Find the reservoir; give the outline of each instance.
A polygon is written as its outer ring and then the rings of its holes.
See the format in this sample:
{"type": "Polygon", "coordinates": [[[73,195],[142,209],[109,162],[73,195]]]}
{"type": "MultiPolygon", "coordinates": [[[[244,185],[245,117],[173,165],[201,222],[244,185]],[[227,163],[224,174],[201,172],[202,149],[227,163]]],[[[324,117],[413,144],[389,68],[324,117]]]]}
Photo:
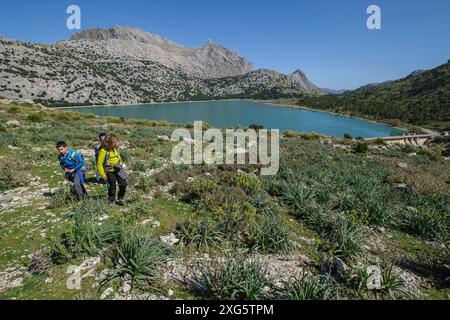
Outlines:
{"type": "Polygon", "coordinates": [[[108,116],[123,117],[127,119],[139,119],[166,120],[175,124],[185,124],[197,121],[207,122],[211,127],[224,128],[247,127],[252,124],[262,125],[267,129],[278,129],[282,131],[294,130],[307,133],[314,132],[331,136],[341,137],[345,134],[349,134],[353,137],[360,137],[365,138],[398,135],[402,135],[404,131],[382,124],[374,123],[360,119],[323,112],[292,108],[244,100],[227,100],[225,101],[211,101],[176,103],[150,104],[111,106],[101,106],[70,108],[70,110],[85,113],[91,113],[101,116],[108,116]]]}

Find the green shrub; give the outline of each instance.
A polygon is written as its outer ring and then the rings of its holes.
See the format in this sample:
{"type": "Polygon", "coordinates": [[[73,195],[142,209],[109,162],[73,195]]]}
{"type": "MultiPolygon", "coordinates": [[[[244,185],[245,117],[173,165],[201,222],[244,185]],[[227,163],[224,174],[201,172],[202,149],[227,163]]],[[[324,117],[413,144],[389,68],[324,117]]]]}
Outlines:
{"type": "Polygon", "coordinates": [[[188,194],[184,198],[184,200],[189,202],[195,204],[198,210],[202,211],[206,211],[211,210],[214,208],[217,196],[216,193],[219,188],[218,184],[215,180],[209,179],[199,179],[192,183],[191,188],[188,194]]]}
{"type": "Polygon", "coordinates": [[[208,193],[212,193],[216,191],[218,189],[218,185],[216,181],[209,179],[200,179],[194,182],[193,182],[191,190],[191,196],[194,198],[201,198],[204,194],[208,193]]]}
{"type": "Polygon", "coordinates": [[[346,134],[343,135],[343,138],[348,140],[352,140],[353,138],[351,135],[346,133],[346,134]]]}
{"type": "Polygon", "coordinates": [[[44,115],[40,112],[36,112],[38,113],[32,113],[27,116],[27,120],[32,122],[35,123],[40,123],[44,122],[44,115]]]}
{"type": "Polygon", "coordinates": [[[73,194],[70,186],[66,184],[64,185],[59,187],[56,191],[51,197],[49,203],[47,207],[49,209],[55,209],[65,207],[72,204],[74,200],[73,194]]]}
{"type": "Polygon", "coordinates": [[[261,181],[258,177],[250,175],[246,173],[238,173],[233,179],[233,184],[243,189],[246,193],[250,194],[254,194],[264,189],[263,183],[261,181]]]}
{"type": "Polygon", "coordinates": [[[105,281],[105,283],[117,278],[122,278],[126,276],[130,276],[132,288],[137,287],[141,289],[149,289],[150,285],[156,281],[159,276],[158,267],[167,261],[173,255],[173,251],[168,247],[162,244],[159,240],[153,239],[149,233],[140,229],[132,229],[125,232],[119,242],[114,246],[109,254],[113,267],[109,276],[105,281]]]}
{"type": "Polygon", "coordinates": [[[381,138],[378,138],[372,142],[377,145],[383,145],[383,146],[387,145],[386,141],[381,138]]]}
{"type": "Polygon", "coordinates": [[[15,106],[10,106],[12,107],[8,108],[8,113],[13,114],[18,114],[20,111],[19,107],[15,106]]]}
{"type": "Polygon", "coordinates": [[[209,298],[224,300],[260,300],[268,297],[266,288],[271,285],[273,281],[268,275],[265,266],[258,261],[249,259],[239,253],[233,257],[228,254],[223,257],[205,262],[201,267],[199,274],[195,276],[196,287],[204,295],[209,298]]]}
{"type": "Polygon", "coordinates": [[[368,144],[365,142],[358,142],[354,147],[353,149],[355,153],[366,153],[368,150],[368,144]]]}
{"type": "Polygon", "coordinates": [[[28,185],[29,181],[27,174],[31,169],[31,165],[23,161],[16,159],[8,158],[0,159],[0,192],[28,185]]]}
{"type": "Polygon", "coordinates": [[[187,176],[187,174],[183,172],[181,172],[175,168],[174,167],[170,167],[159,172],[154,176],[155,181],[160,185],[167,185],[167,184],[175,181],[186,180],[187,176]]]}
{"type": "Polygon", "coordinates": [[[140,172],[146,171],[147,167],[147,165],[145,161],[136,161],[138,160],[131,162],[129,168],[134,171],[142,171],[140,172]]]}
{"type": "Polygon", "coordinates": [[[283,300],[339,300],[339,291],[333,280],[329,277],[318,276],[308,275],[304,275],[302,279],[294,282],[289,282],[284,289],[280,291],[279,298],[283,300]]]}
{"type": "Polygon", "coordinates": [[[155,182],[153,179],[146,176],[139,176],[139,177],[133,186],[137,189],[145,193],[147,193],[151,191],[155,186],[155,182]]]}
{"type": "Polygon", "coordinates": [[[221,206],[217,208],[215,212],[219,221],[218,229],[224,234],[230,238],[236,240],[241,240],[245,239],[255,219],[256,214],[256,210],[250,203],[246,202],[242,203],[230,201],[228,201],[221,206]]]}

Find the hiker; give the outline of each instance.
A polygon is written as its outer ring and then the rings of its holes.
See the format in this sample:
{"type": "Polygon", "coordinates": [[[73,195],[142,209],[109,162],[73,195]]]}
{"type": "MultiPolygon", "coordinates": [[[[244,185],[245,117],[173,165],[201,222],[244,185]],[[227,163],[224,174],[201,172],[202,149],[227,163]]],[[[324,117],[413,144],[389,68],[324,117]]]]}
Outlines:
{"type": "Polygon", "coordinates": [[[73,187],[77,200],[81,200],[85,199],[87,193],[84,186],[85,178],[85,172],[87,171],[87,167],[84,162],[83,156],[78,152],[68,148],[66,143],[63,141],[61,141],[56,144],[56,147],[59,153],[58,158],[61,168],[64,170],[66,179],[73,183],[73,187]]]}
{"type": "MultiPolygon", "coordinates": [[[[96,147],[95,148],[95,165],[97,165],[99,153],[102,148],[102,142],[105,138],[106,137],[106,133],[102,132],[101,134],[100,132],[98,139],[99,137],[99,142],[100,144],[96,147]]],[[[98,170],[96,173],[96,178],[97,182],[100,182],[100,176],[98,170]]]]}
{"type": "Polygon", "coordinates": [[[109,202],[110,205],[117,204],[121,206],[125,205],[125,197],[127,185],[127,174],[124,170],[122,159],[118,150],[118,140],[116,136],[107,134],[102,141],[97,161],[97,169],[101,179],[107,182],[109,202]],[[116,182],[119,187],[118,198],[116,202],[116,182]]]}

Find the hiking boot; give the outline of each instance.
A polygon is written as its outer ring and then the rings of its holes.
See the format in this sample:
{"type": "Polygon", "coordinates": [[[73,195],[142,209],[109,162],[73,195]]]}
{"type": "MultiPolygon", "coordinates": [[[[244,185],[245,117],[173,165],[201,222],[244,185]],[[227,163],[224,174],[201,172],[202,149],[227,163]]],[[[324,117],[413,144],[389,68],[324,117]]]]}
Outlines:
{"type": "Polygon", "coordinates": [[[116,203],[116,201],[114,200],[110,200],[108,204],[111,206],[114,206],[116,203]]]}
{"type": "Polygon", "coordinates": [[[120,199],[115,203],[120,206],[124,206],[125,204],[125,200],[124,199],[120,199]]]}

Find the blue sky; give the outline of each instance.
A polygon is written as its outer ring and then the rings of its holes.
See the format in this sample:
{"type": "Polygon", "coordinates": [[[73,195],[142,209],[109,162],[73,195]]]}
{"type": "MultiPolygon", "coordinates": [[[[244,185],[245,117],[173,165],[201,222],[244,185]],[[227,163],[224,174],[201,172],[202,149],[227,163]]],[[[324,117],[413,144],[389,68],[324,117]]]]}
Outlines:
{"type": "Polygon", "coordinates": [[[364,84],[400,78],[414,70],[433,68],[450,60],[450,1],[446,0],[280,0],[227,0],[222,1],[208,0],[42,0],[2,0],[0,4],[0,34],[13,39],[45,43],[50,43],[69,38],[72,32],[66,29],[66,8],[71,4],[80,5],[82,12],[82,29],[93,27],[110,27],[114,25],[133,26],[168,38],[180,44],[194,47],[203,45],[209,39],[233,49],[253,62],[256,68],[270,68],[287,74],[298,68],[304,70],[310,79],[321,87],[352,89],[364,84]],[[380,5],[382,12],[382,30],[368,30],[366,26],[366,8],[372,4],[380,5]]]}

